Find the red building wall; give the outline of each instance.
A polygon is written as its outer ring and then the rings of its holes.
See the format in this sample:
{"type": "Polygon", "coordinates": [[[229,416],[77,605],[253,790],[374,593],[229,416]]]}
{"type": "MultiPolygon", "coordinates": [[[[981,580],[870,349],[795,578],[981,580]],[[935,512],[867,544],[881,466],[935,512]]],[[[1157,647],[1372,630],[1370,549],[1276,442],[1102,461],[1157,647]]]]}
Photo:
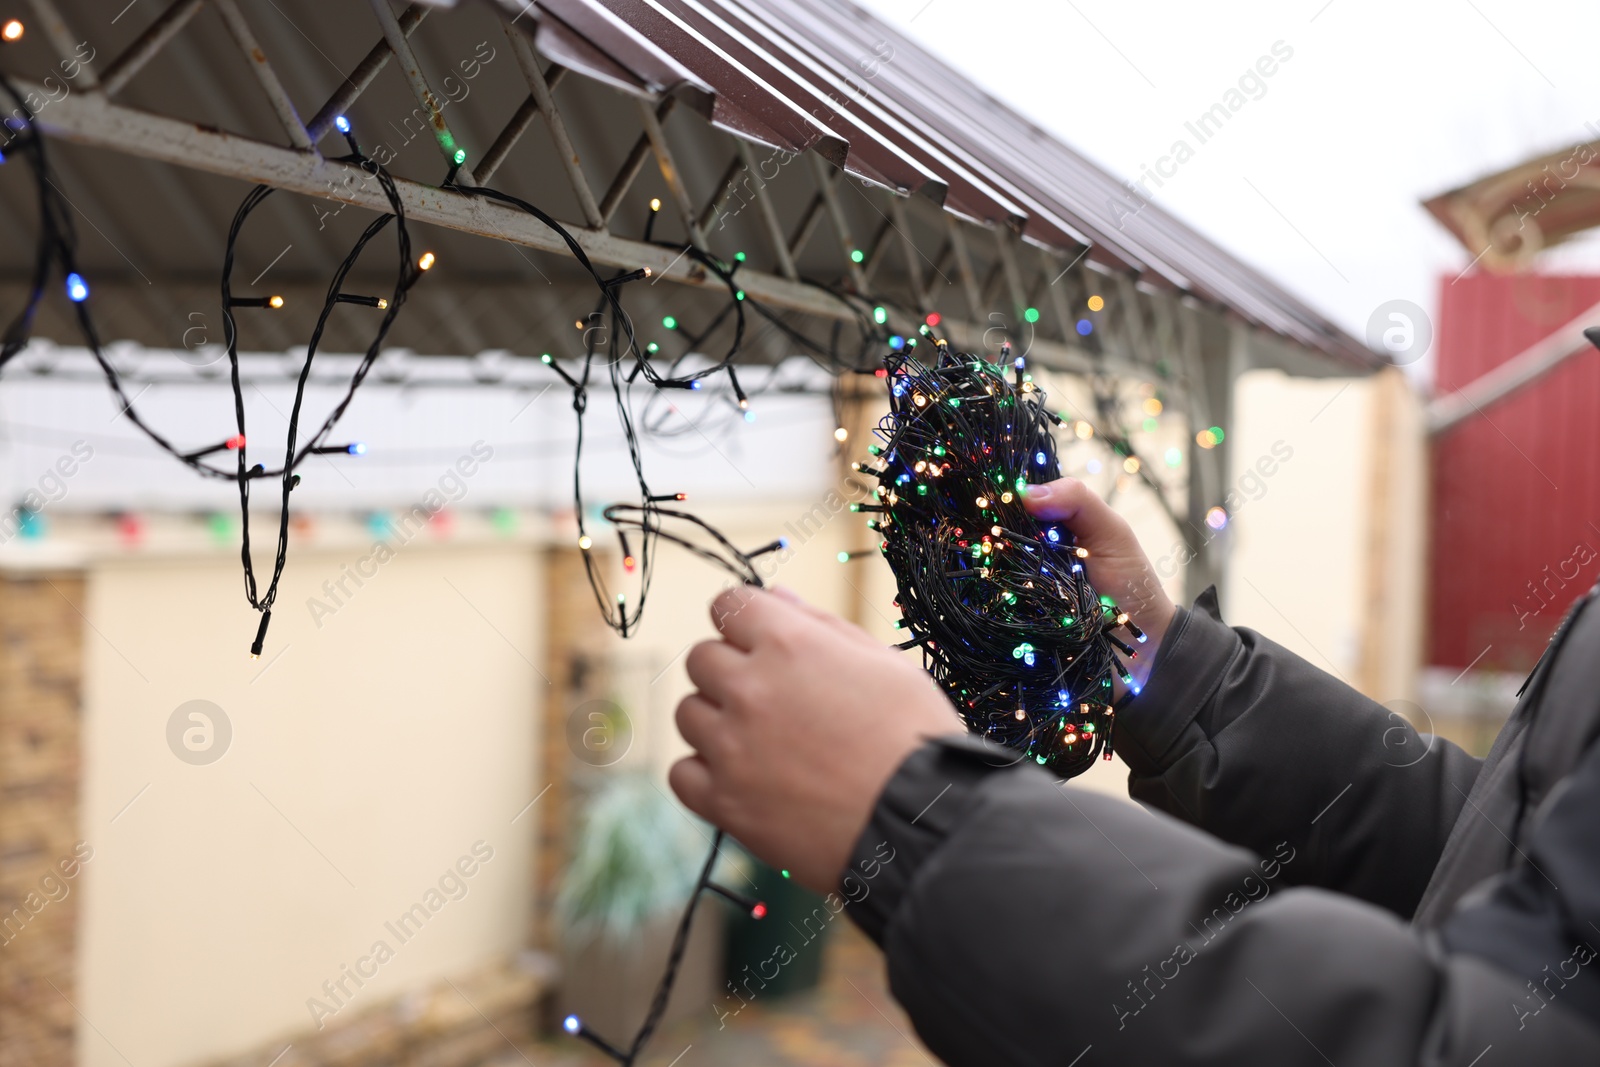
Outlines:
{"type": "MultiPolygon", "coordinates": [[[[1589,351],[1568,360],[1545,377],[1468,418],[1435,439],[1432,446],[1427,655],[1428,665],[1521,672],[1530,669],[1568,606],[1600,576],[1600,352],[1589,351]]],[[[1442,281],[1436,352],[1436,394],[1448,394],[1513,356],[1600,301],[1600,276],[1474,276],[1442,281]]]]}

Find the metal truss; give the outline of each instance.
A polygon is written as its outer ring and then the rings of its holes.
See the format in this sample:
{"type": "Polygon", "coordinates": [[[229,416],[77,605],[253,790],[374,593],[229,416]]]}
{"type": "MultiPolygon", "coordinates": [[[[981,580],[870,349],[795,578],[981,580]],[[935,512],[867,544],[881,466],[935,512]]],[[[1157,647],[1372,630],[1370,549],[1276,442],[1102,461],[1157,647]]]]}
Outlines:
{"type": "MultiPolygon", "coordinates": [[[[766,184],[756,172],[749,142],[724,133],[729,161],[718,186],[702,202],[686,185],[663,123],[677,101],[671,96],[637,102],[638,137],[625,162],[599,195],[580,165],[553,90],[570,72],[558,64],[542,65],[525,33],[507,25],[509,46],[529,91],[486,152],[457,171],[462,184],[487,183],[537,119],[543,122],[583,217],[566,224],[595,263],[628,269],[646,266],[669,280],[696,286],[720,285],[698,265],[672,252],[610,231],[611,219],[652,157],[669,187],[671,209],[697,244],[707,248],[707,228],[733,197],[753,203],[775,269],[742,268],[739,282],[750,296],[771,306],[826,320],[855,320],[861,309],[801,280],[795,261],[821,229],[837,249],[837,273],[863,294],[883,278],[891,254],[900,257],[899,302],[885,304],[892,328],[913,331],[932,305],[923,277],[930,272],[957,272],[967,315],[944,313],[941,329],[959,346],[978,346],[999,320],[1031,357],[1057,369],[1090,372],[1116,365],[1150,375],[1153,334],[1136,327],[1144,319],[1169,323],[1184,312],[1175,293],[1136,293],[1124,278],[1103,279],[1087,267],[1021,242],[1008,229],[989,230],[887,190],[877,192],[884,224],[864,246],[851,230],[838,196],[844,175],[814,152],[805,153],[817,190],[799,225],[787,235],[766,184]],[[1121,285],[1123,320],[1088,345],[1079,342],[1070,305],[1080,291],[1121,285]],[[912,212],[937,218],[947,235],[938,257],[925,262],[910,237],[912,212]],[[975,276],[972,248],[994,246],[989,278],[975,276]],[[1040,321],[1023,327],[1022,311],[1042,301],[1040,321]]],[[[429,15],[429,7],[414,3],[396,16],[385,0],[369,0],[379,38],[310,120],[304,121],[236,0],[174,0],[130,46],[98,69],[83,63],[79,92],[50,105],[39,121],[49,136],[373,210],[385,210],[383,197],[358,167],[325,159],[316,145],[389,64],[395,59],[447,162],[457,146],[437,94],[408,42],[429,15]],[[286,143],[278,144],[126,106],[116,99],[208,3],[221,15],[247,73],[275,114],[286,143]]],[[[408,213],[419,220],[560,255],[568,251],[557,236],[516,210],[404,177],[396,179],[408,213]]],[[[47,35],[64,60],[72,59],[75,37],[52,0],[31,0],[47,35]]],[[[23,91],[43,91],[24,81],[23,91]]]]}
{"type": "MultiPolygon", "coordinates": [[[[802,279],[799,260],[827,249],[833,278],[887,311],[888,327],[909,335],[935,309],[943,315],[939,329],[958,347],[980,350],[999,332],[1039,365],[1075,374],[1160,378],[1198,426],[1224,420],[1232,376],[1248,362],[1238,355],[1254,332],[1180,293],[1145,287],[1090,265],[1085,248],[1073,257],[1023,241],[1010,228],[982,226],[951,214],[926,198],[862,188],[880,220],[868,234],[855,232],[842,202],[846,174],[812,150],[792,173],[808,174],[815,189],[798,220],[786,227],[771,184],[759,173],[750,142],[707,124],[704,131],[728,158],[713,189],[693,190],[686,181],[665,122],[680,101],[674,95],[638,94],[633,111],[638,126],[633,145],[608,182],[590,184],[553,91],[573,74],[559,63],[541,61],[522,26],[503,24],[509,47],[527,92],[485,151],[457,169],[463,185],[489,182],[535,123],[542,122],[555,151],[547,155],[569,185],[581,217],[565,224],[594,263],[625,269],[645,267],[673,283],[716,289],[723,282],[674,250],[611,231],[613,220],[647,164],[653,161],[670,193],[665,206],[695,243],[706,250],[718,216],[750,206],[771,267],[741,266],[738,283],[757,302],[826,323],[860,321],[862,305],[802,279]],[[1102,292],[1112,312],[1100,318],[1091,338],[1081,337],[1077,327],[1086,298],[1102,292]],[[927,256],[913,235],[933,236],[938,252],[927,256]],[[937,276],[948,282],[937,302],[932,283],[937,276]]],[[[325,158],[317,145],[390,64],[396,63],[448,166],[458,145],[439,97],[410,44],[431,10],[413,3],[396,16],[386,0],[370,0],[376,41],[308,121],[303,118],[236,0],[174,0],[122,53],[95,67],[74,57],[75,36],[52,0],[31,0],[43,33],[62,58],[82,65],[75,92],[50,104],[37,119],[47,136],[377,211],[388,210],[383,195],[359,167],[325,158]],[[128,106],[118,99],[208,3],[218,12],[237,51],[238,78],[253,82],[281,128],[281,143],[128,106]]],[[[410,218],[564,257],[569,251],[560,237],[519,211],[413,178],[395,176],[401,198],[410,218]]],[[[1212,554],[1197,522],[1225,481],[1226,449],[1191,450],[1191,503],[1181,528],[1202,562],[1212,554]]],[[[1217,566],[1191,568],[1209,581],[1217,566]]],[[[44,92],[39,85],[21,82],[22,91],[44,92]]]]}

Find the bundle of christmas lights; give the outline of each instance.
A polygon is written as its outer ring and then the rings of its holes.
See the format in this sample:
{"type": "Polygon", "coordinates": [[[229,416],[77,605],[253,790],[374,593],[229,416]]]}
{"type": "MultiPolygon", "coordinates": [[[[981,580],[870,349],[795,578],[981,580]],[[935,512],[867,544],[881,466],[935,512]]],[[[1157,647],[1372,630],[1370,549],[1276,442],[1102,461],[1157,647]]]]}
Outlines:
{"type": "Polygon", "coordinates": [[[1125,659],[1137,656],[1136,649],[1115,635],[1120,628],[1140,643],[1145,637],[1111,599],[1096,594],[1083,571],[1088,553],[1065,526],[1033,519],[1022,504],[1025,487],[1060,477],[1051,426],[1060,422],[1008,346],[1002,346],[1002,364],[989,363],[983,356],[956,352],[925,328],[923,346],[912,339],[885,360],[892,409],[875,431],[881,443],[868,447],[878,462],[855,466],[878,480],[875,502],[851,506],[869,514],[898,585],[899,626],[912,634],[901,648],[921,648],[926,668],[954,704],[970,731],[1021,752],[1064,778],[1084,772],[1098,754],[1110,758],[1114,717],[1112,673],[1137,693],[1125,659]]]}

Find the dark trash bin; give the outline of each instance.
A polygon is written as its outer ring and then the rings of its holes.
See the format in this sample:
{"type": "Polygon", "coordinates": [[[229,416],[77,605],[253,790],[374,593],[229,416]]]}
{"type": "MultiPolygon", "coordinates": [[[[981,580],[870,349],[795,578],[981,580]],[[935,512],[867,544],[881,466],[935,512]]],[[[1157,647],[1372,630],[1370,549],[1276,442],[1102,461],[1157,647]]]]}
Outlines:
{"type": "Polygon", "coordinates": [[[728,909],[726,933],[727,994],[748,1002],[780,997],[815,988],[820,981],[823,953],[832,925],[844,921],[841,899],[833,899],[836,913],[823,898],[785,877],[782,873],[752,858],[748,863],[755,889],[741,879],[734,883],[741,892],[755,897],[766,905],[767,914],[758,920],[743,910],[728,909]]]}

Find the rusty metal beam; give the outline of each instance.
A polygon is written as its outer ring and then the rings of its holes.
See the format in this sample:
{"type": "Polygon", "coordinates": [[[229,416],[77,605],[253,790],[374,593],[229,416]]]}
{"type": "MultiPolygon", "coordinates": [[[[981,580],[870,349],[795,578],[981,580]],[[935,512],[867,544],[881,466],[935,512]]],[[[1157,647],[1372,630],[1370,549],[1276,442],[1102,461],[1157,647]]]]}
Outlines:
{"type": "Polygon", "coordinates": [[[691,197],[673,156],[655,107],[648,101],[640,99],[637,103],[639,116],[672,200],[691,242],[697,247],[706,249],[704,232],[697,219],[691,197]]]}
{"type": "Polygon", "coordinates": [[[176,0],[155,19],[136,40],[106,66],[101,79],[101,89],[107,96],[116,96],[128,83],[177,33],[181,31],[201,8],[204,0],[176,0]]]}
{"type": "MultiPolygon", "coordinates": [[[[379,39],[319,110],[307,126],[309,134],[318,141],[332,129],[335,117],[349,109],[387,64],[394,54],[385,40],[379,39]]],[[[408,38],[426,17],[430,9],[423,4],[412,3],[402,12],[397,21],[402,34],[408,38]]]]}
{"type": "Polygon", "coordinates": [[[487,184],[537,115],[539,111],[537,103],[530,94],[513,114],[486,152],[480,157],[477,176],[480,183],[487,184]]]}
{"type": "MultiPolygon", "coordinates": [[[[640,134],[613,180],[599,205],[602,222],[607,225],[636,179],[651,150],[651,139],[645,134],[640,134]]],[[[658,121],[663,120],[675,105],[675,97],[665,97],[656,108],[655,114],[658,121]]]]}
{"type": "Polygon", "coordinates": [[[807,154],[818,185],[818,193],[832,222],[843,253],[847,271],[858,292],[866,292],[867,284],[861,266],[853,256],[857,249],[851,234],[848,223],[838,199],[833,174],[826,162],[813,151],[807,154]]]}
{"type": "Polygon", "coordinates": [[[955,257],[964,292],[968,301],[970,315],[975,319],[981,319],[983,314],[983,304],[980,287],[975,275],[961,225],[952,215],[945,213],[945,220],[952,250],[955,257]]]}
{"type": "Polygon", "coordinates": [[[226,27],[249,67],[293,146],[301,150],[314,151],[314,144],[292,101],[266,56],[248,23],[233,0],[212,0],[226,27]]]}
{"type": "MultiPolygon", "coordinates": [[[[410,47],[408,38],[389,6],[389,0],[370,0],[374,14],[383,32],[384,41],[400,62],[402,71],[415,99],[427,115],[441,152],[449,166],[456,166],[454,157],[460,148],[442,114],[442,109],[410,47]]],[[[478,184],[471,165],[462,162],[457,168],[456,172],[462,184],[473,185],[478,184]]]]}
{"type": "Polygon", "coordinates": [[[698,223],[703,232],[717,216],[736,184],[738,178],[745,168],[739,156],[735,154],[718,181],[715,192],[698,215],[698,223]]]}
{"type": "MultiPolygon", "coordinates": [[[[81,93],[62,98],[38,117],[44,135],[202,172],[207,172],[384,213],[390,209],[379,187],[358,167],[305,152],[126,107],[97,94],[81,93]]],[[[565,242],[547,227],[514,208],[403,178],[394,181],[409,218],[564,256],[570,254],[565,242]]],[[[594,262],[626,269],[647,266],[669,281],[720,288],[721,283],[671,249],[572,226],[575,238],[594,262]]],[[[741,286],[756,302],[829,320],[856,322],[860,310],[813,285],[747,268],[740,273],[741,286]]],[[[1078,372],[1093,366],[1088,354],[1080,346],[1045,342],[1035,344],[1032,354],[1046,366],[1078,372]]],[[[981,345],[985,324],[946,318],[945,329],[957,345],[981,345]]],[[[38,85],[19,80],[20,92],[43,92],[38,85]]]]}
{"type": "Polygon", "coordinates": [[[78,66],[79,72],[76,79],[80,88],[91,92],[99,87],[99,79],[91,64],[77,57],[76,51],[80,39],[76,36],[51,0],[30,0],[39,27],[61,60],[70,61],[78,66]]]}
{"type": "Polygon", "coordinates": [[[735,147],[744,169],[755,177],[754,195],[759,213],[781,275],[789,280],[798,280],[798,272],[774,205],[766,189],[767,183],[754,165],[748,142],[734,137],[735,147]]]}
{"type": "Polygon", "coordinates": [[[824,211],[823,199],[819,193],[813,197],[788,243],[788,254],[792,260],[797,260],[809,241],[824,211]]]}
{"type": "Polygon", "coordinates": [[[921,254],[910,237],[909,220],[905,209],[904,198],[890,193],[890,207],[894,228],[899,234],[904,254],[907,277],[918,311],[924,314],[929,310],[929,303],[923,283],[920,260],[921,254]]]}
{"type": "Polygon", "coordinates": [[[558,81],[567,69],[556,64],[549,78],[542,70],[531,44],[524,34],[507,24],[505,30],[513,52],[539,111],[544,117],[558,158],[567,176],[586,224],[591,229],[605,229],[606,219],[594,198],[593,192],[582,169],[578,155],[559,110],[554,101],[551,77],[558,81]]]}

